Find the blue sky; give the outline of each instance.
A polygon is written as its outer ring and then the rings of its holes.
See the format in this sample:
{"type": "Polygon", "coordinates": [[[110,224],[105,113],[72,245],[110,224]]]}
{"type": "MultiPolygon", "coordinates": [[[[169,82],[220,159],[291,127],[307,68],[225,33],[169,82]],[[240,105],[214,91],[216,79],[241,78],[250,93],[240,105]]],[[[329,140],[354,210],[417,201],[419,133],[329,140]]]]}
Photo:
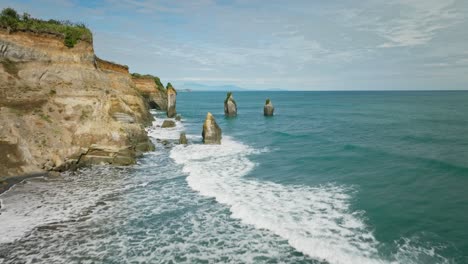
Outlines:
{"type": "Polygon", "coordinates": [[[93,0],[86,1],[68,0],[0,0],[0,8],[9,6],[41,18],[67,19],[87,24],[93,30],[95,50],[99,57],[129,65],[132,72],[148,73],[160,76],[164,82],[170,81],[177,87],[193,82],[209,85],[221,85],[230,84],[248,88],[260,89],[277,88],[295,90],[385,90],[468,89],[468,0],[349,0],[337,1],[293,0],[289,1],[263,0],[93,0]]]}

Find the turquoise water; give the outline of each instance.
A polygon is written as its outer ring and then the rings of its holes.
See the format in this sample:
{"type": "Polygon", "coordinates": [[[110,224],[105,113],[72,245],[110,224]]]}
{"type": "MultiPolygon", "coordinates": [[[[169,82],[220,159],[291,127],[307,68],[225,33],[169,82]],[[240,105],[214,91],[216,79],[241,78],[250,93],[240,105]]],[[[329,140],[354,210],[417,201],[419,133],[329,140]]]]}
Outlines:
{"type": "Polygon", "coordinates": [[[31,180],[0,196],[3,205],[0,217],[0,263],[93,263],[216,263],[220,262],[241,263],[468,263],[468,99],[468,92],[238,92],[234,94],[239,109],[237,118],[224,118],[223,113],[224,93],[210,92],[178,93],[177,109],[184,119],[175,129],[159,129],[160,118],[149,131],[159,150],[146,154],[135,167],[95,167],[75,173],[66,173],[59,178],[31,180]],[[212,112],[223,131],[223,144],[219,146],[201,146],[201,126],[207,111],[212,112]],[[180,131],[186,131],[191,145],[166,147],[159,140],[177,140],[180,131]],[[275,117],[263,117],[263,103],[268,96],[276,107],[275,117]]]}

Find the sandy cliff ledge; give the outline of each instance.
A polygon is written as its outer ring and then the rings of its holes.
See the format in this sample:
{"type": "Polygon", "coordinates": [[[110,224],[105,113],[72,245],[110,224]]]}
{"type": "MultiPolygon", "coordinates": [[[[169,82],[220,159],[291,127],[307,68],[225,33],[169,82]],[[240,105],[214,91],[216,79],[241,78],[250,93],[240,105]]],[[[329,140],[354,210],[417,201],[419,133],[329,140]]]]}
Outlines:
{"type": "Polygon", "coordinates": [[[148,111],[148,105],[137,90],[126,67],[99,59],[95,56],[92,44],[82,41],[72,48],[68,48],[63,44],[63,40],[55,36],[22,32],[8,34],[5,30],[0,30],[0,177],[49,170],[63,170],[83,164],[108,163],[113,164],[132,164],[141,152],[149,150],[153,147],[146,134],[144,126],[151,123],[152,118],[148,111]]]}

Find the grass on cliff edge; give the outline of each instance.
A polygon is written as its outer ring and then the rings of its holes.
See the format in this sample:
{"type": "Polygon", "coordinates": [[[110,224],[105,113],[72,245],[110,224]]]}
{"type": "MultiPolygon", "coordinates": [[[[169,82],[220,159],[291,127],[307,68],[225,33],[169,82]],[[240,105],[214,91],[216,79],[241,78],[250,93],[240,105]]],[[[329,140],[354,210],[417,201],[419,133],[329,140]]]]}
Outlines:
{"type": "Polygon", "coordinates": [[[23,15],[19,15],[16,10],[9,8],[4,8],[0,14],[0,28],[6,28],[9,32],[22,31],[29,31],[39,33],[49,33],[58,35],[64,38],[64,43],[69,49],[75,46],[79,40],[86,41],[92,44],[92,33],[83,23],[73,23],[69,21],[60,21],[51,19],[46,21],[44,20],[33,18],[28,13],[23,13],[23,15]]]}

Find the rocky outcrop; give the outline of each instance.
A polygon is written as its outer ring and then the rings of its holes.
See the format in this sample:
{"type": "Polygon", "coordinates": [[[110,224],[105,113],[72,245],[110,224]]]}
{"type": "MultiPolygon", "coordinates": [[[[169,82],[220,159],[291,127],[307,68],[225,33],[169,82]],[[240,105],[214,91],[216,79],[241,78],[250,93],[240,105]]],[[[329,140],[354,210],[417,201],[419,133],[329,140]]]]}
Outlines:
{"type": "Polygon", "coordinates": [[[125,165],[134,163],[137,156],[153,148],[143,126],[151,124],[152,118],[147,109],[147,105],[135,86],[128,71],[128,67],[99,59],[95,56],[92,43],[80,41],[72,48],[65,47],[63,39],[56,36],[26,32],[9,33],[0,29],[0,176],[8,176],[32,173],[48,170],[64,170],[82,165],[107,163],[125,165]]]}
{"type": "Polygon", "coordinates": [[[171,128],[176,126],[175,122],[171,120],[164,120],[161,127],[164,128],[171,128]]]}
{"type": "Polygon", "coordinates": [[[264,106],[264,116],[273,116],[274,111],[274,107],[270,99],[267,99],[264,106]]]}
{"type": "Polygon", "coordinates": [[[231,92],[228,92],[226,98],[224,102],[224,111],[226,116],[232,117],[237,116],[237,106],[235,101],[231,92]]]}
{"type": "Polygon", "coordinates": [[[203,125],[203,130],[202,135],[204,144],[221,144],[222,132],[220,128],[216,122],[214,116],[209,112],[208,111],[205,121],[203,125]]]}
{"type": "Polygon", "coordinates": [[[167,117],[171,118],[175,117],[177,113],[176,110],[176,99],[177,93],[175,89],[171,84],[172,83],[168,83],[167,88],[167,117]]]}
{"type": "Polygon", "coordinates": [[[183,144],[184,145],[188,144],[187,138],[186,137],[186,133],[184,132],[183,131],[180,135],[179,140],[179,144],[183,144]]]}
{"type": "Polygon", "coordinates": [[[167,92],[164,86],[160,82],[158,77],[147,75],[132,74],[132,79],[135,84],[136,88],[145,99],[151,108],[159,110],[167,111],[167,103],[168,101],[167,96],[167,92]]]}

